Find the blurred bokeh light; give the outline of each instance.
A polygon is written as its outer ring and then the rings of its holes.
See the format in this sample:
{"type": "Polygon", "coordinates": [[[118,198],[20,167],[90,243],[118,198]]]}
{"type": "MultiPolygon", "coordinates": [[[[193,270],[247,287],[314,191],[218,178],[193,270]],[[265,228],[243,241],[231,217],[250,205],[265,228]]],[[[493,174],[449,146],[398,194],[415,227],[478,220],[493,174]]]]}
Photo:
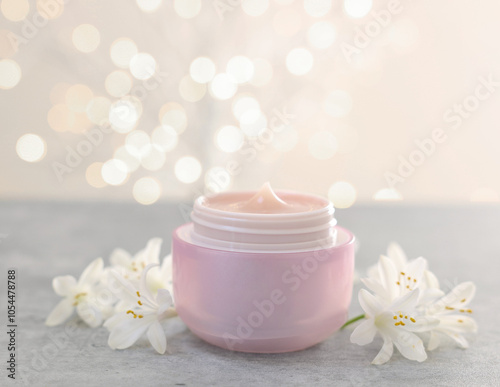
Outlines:
{"type": "Polygon", "coordinates": [[[0,103],[2,107],[2,169],[0,176],[1,198],[133,200],[144,206],[163,200],[192,200],[195,196],[233,189],[255,189],[268,180],[278,188],[308,191],[329,197],[340,209],[360,203],[391,202],[499,203],[500,192],[498,143],[500,138],[496,79],[500,79],[500,57],[497,45],[499,4],[490,2],[478,6],[465,0],[457,0],[454,4],[390,3],[374,0],[213,0],[136,0],[127,6],[116,0],[104,2],[55,2],[48,0],[3,0],[0,4],[0,103]],[[441,142],[433,138],[434,130],[442,130],[441,142]]]}

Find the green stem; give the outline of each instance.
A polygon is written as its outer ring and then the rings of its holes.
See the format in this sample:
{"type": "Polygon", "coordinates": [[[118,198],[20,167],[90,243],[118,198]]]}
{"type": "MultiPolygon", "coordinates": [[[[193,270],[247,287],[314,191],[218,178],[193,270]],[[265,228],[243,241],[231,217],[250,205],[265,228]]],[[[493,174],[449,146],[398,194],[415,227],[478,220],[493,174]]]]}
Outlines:
{"type": "Polygon", "coordinates": [[[349,320],[340,328],[341,330],[348,326],[349,325],[366,317],[364,316],[366,315],[362,314],[349,320]]]}

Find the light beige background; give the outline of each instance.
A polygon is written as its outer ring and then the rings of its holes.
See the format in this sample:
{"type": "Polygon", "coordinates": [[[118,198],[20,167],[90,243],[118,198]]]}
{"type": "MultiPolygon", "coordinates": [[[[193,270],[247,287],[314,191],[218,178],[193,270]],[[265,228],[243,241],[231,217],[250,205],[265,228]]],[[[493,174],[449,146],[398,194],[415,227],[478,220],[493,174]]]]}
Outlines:
{"type": "MultiPolygon", "coordinates": [[[[17,86],[0,89],[0,161],[0,195],[1,199],[111,200],[134,200],[134,186],[139,179],[152,176],[162,194],[158,198],[153,191],[151,200],[188,200],[207,189],[254,189],[269,179],[275,187],[327,194],[341,207],[395,197],[409,203],[440,202],[498,201],[500,156],[500,86],[481,87],[481,79],[500,80],[500,22],[500,3],[492,0],[477,2],[464,0],[384,2],[375,0],[367,17],[355,18],[346,11],[342,0],[326,1],[226,1],[160,1],[154,13],[140,10],[155,1],[68,1],[53,19],[43,23],[43,2],[30,1],[27,13],[21,2],[2,0],[0,18],[0,53],[4,64],[15,62],[23,73],[17,86]],[[114,151],[124,144],[127,134],[117,133],[104,134],[102,142],[60,181],[54,171],[54,163],[65,163],[67,147],[76,148],[96,126],[86,122],[85,112],[75,116],[66,94],[71,85],[82,84],[91,89],[93,97],[104,96],[112,103],[121,99],[109,94],[105,86],[106,76],[118,69],[109,53],[114,40],[125,37],[136,43],[139,52],[150,53],[156,61],[157,87],[147,92],[141,102],[143,111],[134,128],[150,135],[160,123],[159,112],[165,103],[177,102],[186,113],[187,124],[174,149],[167,151],[160,169],[153,171],[141,167],[128,174],[123,184],[94,188],[87,179],[99,180],[99,169],[86,169],[114,158],[114,151]],[[225,73],[228,61],[238,54],[271,65],[273,74],[265,86],[257,76],[238,86],[234,96],[224,101],[209,91],[217,85],[196,85],[182,94],[182,79],[190,74],[190,64],[201,55],[211,58],[218,74],[225,73]],[[257,149],[250,161],[248,155],[224,152],[217,146],[216,131],[226,125],[241,126],[231,110],[236,100],[243,95],[254,97],[267,121],[260,134],[269,130],[277,111],[285,109],[291,116],[285,132],[259,140],[247,135],[242,149],[257,149]],[[388,173],[398,173],[402,158],[408,159],[417,148],[415,141],[431,138],[436,127],[444,131],[434,133],[441,141],[409,175],[389,188],[388,173]],[[17,140],[27,133],[39,135],[45,143],[45,155],[37,162],[25,162],[16,151],[17,140]],[[83,23],[96,27],[100,42],[92,52],[84,53],[75,48],[74,30],[83,23]],[[69,116],[85,121],[80,126],[52,128],[47,116],[55,105],[68,105],[69,116]],[[198,160],[203,170],[192,184],[179,181],[179,175],[196,178],[196,170],[175,168],[176,162],[187,155],[198,160]],[[206,174],[214,168],[227,168],[229,162],[242,166],[236,174],[216,185],[206,174]],[[296,48],[306,48],[313,57],[312,68],[303,75],[292,75],[293,66],[307,70],[307,63],[286,56],[296,48]],[[345,51],[364,30],[370,30],[369,45],[351,58],[345,51]],[[458,127],[456,114],[448,111],[466,100],[473,109],[458,127]],[[334,40],[323,30],[314,36],[315,23],[325,22],[336,31],[334,40]],[[347,97],[332,104],[329,94],[341,89],[347,97]],[[11,33],[23,38],[17,48],[12,46],[11,33]],[[27,35],[27,23],[44,25],[27,35]],[[390,21],[382,23],[373,12],[390,16],[390,21]],[[208,89],[201,99],[191,102],[197,91],[202,93],[208,89]]],[[[11,82],[15,73],[0,73],[0,85],[11,82]]],[[[145,82],[135,78],[124,68],[137,91],[145,82]]],[[[144,201],[144,192],[136,188],[135,200],[144,201]]],[[[83,43],[92,46],[93,38],[83,34],[83,43]]],[[[362,0],[355,9],[364,10],[362,0]]]]}

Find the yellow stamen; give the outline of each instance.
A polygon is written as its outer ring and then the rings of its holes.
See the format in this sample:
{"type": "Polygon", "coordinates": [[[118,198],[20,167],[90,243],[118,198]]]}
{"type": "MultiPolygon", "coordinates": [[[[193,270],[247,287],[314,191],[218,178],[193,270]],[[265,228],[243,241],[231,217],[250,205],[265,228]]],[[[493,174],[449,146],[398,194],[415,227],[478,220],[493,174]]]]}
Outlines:
{"type": "Polygon", "coordinates": [[[446,305],[445,309],[450,310],[454,310],[455,308],[447,306],[446,305]]]}
{"type": "Polygon", "coordinates": [[[405,323],[401,321],[400,324],[403,326],[405,326],[405,323]]]}
{"type": "Polygon", "coordinates": [[[467,309],[467,313],[472,313],[472,310],[471,309],[467,309]]]}
{"type": "Polygon", "coordinates": [[[416,284],[417,280],[416,279],[413,280],[416,284]]]}
{"type": "Polygon", "coordinates": [[[409,280],[411,280],[411,277],[409,276],[406,278],[409,280]]]}
{"type": "Polygon", "coordinates": [[[412,321],[414,323],[417,321],[413,318],[411,317],[410,316],[410,321],[412,321]]]}
{"type": "Polygon", "coordinates": [[[465,297],[464,299],[461,300],[462,303],[466,301],[465,297]]]}
{"type": "Polygon", "coordinates": [[[141,301],[139,299],[138,304],[142,306],[143,305],[141,301]]]}
{"type": "Polygon", "coordinates": [[[140,318],[141,318],[145,317],[142,315],[137,316],[140,318]]]}
{"type": "Polygon", "coordinates": [[[463,320],[459,319],[458,321],[459,323],[463,323],[463,320]]]}
{"type": "Polygon", "coordinates": [[[400,274],[404,276],[406,274],[404,272],[400,272],[402,273],[400,274]]]}
{"type": "Polygon", "coordinates": [[[138,297],[141,297],[140,293],[138,290],[136,293],[138,297]]]}
{"type": "Polygon", "coordinates": [[[408,319],[408,316],[405,316],[405,319],[408,319]]]}
{"type": "Polygon", "coordinates": [[[74,296],[74,301],[72,305],[73,306],[77,306],[81,300],[80,299],[80,298],[85,296],[88,294],[86,293],[79,293],[74,296]]]}
{"type": "Polygon", "coordinates": [[[400,285],[400,282],[398,281],[395,283],[398,285],[400,285]]]}
{"type": "Polygon", "coordinates": [[[397,316],[394,316],[393,319],[397,320],[397,316]]]}

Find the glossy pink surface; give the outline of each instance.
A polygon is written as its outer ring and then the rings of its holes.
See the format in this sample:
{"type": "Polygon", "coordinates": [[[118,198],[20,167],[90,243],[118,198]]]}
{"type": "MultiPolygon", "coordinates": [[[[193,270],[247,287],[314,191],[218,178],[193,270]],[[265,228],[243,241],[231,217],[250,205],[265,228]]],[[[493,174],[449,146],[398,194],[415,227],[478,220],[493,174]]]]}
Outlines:
{"type": "Polygon", "coordinates": [[[184,239],[193,224],[187,224],[178,228],[173,235],[173,276],[176,307],[179,315],[193,333],[208,342],[227,349],[246,352],[274,353],[300,350],[321,342],[341,327],[346,320],[352,293],[352,283],[354,263],[354,237],[350,232],[340,227],[335,227],[339,236],[336,246],[303,252],[238,252],[212,249],[191,244],[184,239]]]}

